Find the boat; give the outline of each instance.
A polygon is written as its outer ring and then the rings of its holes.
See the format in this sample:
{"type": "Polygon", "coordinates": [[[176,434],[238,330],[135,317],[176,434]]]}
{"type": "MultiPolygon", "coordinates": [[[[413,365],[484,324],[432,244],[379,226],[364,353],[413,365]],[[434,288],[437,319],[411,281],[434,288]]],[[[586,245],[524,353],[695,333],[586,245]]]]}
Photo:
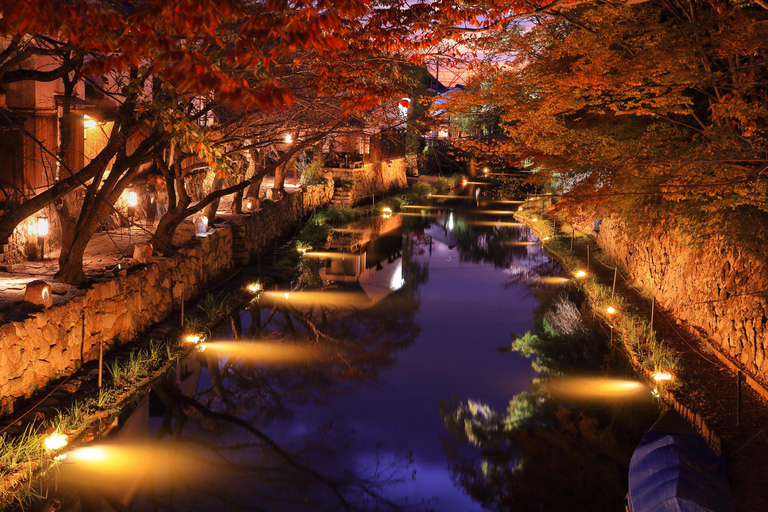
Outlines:
{"type": "Polygon", "coordinates": [[[629,490],[626,504],[628,512],[734,512],[734,508],[724,460],[713,452],[704,439],[675,411],[669,410],[646,432],[633,454],[629,469],[629,490]]]}

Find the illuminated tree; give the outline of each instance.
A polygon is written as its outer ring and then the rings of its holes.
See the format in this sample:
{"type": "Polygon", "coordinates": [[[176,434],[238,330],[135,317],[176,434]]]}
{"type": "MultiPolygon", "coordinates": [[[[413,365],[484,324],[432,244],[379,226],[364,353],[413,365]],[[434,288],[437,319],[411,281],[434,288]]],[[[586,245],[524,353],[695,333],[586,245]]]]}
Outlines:
{"type": "Polygon", "coordinates": [[[743,229],[759,236],[760,226],[766,226],[766,183],[764,175],[768,161],[767,132],[768,67],[765,63],[766,9],[747,2],[726,4],[698,2],[683,9],[671,3],[648,2],[629,5],[585,3],[569,9],[550,9],[547,13],[509,24],[494,38],[485,39],[487,51],[506,55],[506,65],[488,69],[452,104],[452,113],[482,123],[486,112],[499,112],[505,136],[496,140],[468,142],[468,146],[504,156],[516,155],[537,173],[537,182],[548,183],[555,192],[565,191],[567,201],[597,203],[607,211],[623,212],[634,223],[648,217],[628,214],[651,204],[683,214],[703,231],[738,218],[743,229]]]}

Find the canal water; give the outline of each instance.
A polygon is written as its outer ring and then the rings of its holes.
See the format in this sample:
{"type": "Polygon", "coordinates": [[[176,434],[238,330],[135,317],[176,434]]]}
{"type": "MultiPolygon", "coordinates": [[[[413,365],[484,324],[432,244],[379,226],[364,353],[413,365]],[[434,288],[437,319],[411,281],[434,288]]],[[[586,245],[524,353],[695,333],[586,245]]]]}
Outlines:
{"type": "Polygon", "coordinates": [[[518,206],[457,199],[438,205],[407,208],[403,214],[359,221],[334,232],[327,250],[306,253],[305,258],[320,262],[319,273],[327,287],[319,293],[285,287],[267,291],[247,308],[236,312],[200,353],[160,381],[123,416],[116,440],[69,457],[56,484],[57,507],[64,510],[268,510],[272,511],[399,510],[469,511],[490,510],[621,510],[631,450],[658,414],[648,390],[635,383],[625,361],[608,347],[600,326],[578,315],[585,310],[582,299],[528,228],[515,222],[509,212],[518,206]],[[594,388],[609,390],[595,399],[594,388]],[[581,378],[577,381],[561,380],[570,374],[581,378]]]}

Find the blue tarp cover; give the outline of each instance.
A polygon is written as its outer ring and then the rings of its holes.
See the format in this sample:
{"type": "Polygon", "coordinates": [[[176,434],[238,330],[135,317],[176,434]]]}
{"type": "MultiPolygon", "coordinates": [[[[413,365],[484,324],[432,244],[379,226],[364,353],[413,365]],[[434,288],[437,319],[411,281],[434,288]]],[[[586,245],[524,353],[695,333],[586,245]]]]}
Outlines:
{"type": "Polygon", "coordinates": [[[651,430],[646,433],[632,456],[629,472],[629,508],[631,512],[734,512],[724,462],[712,452],[703,438],[698,435],[651,430]]]}

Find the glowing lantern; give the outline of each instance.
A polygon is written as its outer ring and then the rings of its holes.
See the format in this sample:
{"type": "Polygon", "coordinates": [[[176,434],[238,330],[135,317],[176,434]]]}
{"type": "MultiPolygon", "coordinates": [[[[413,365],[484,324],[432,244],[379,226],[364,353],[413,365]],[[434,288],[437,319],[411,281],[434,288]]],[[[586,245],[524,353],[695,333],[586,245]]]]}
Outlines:
{"type": "Polygon", "coordinates": [[[673,377],[671,373],[667,371],[662,371],[660,372],[656,372],[652,374],[652,376],[656,382],[667,381],[669,381],[673,379],[673,377]]]}
{"type": "Polygon", "coordinates": [[[582,278],[586,276],[588,274],[583,270],[579,270],[575,272],[574,275],[577,278],[582,278]]]}
{"type": "Polygon", "coordinates": [[[531,222],[536,222],[539,220],[535,217],[531,219],[533,221],[531,222]]]}
{"type": "Polygon", "coordinates": [[[134,191],[130,191],[128,195],[127,203],[129,207],[136,207],[138,204],[138,194],[134,191]]]}
{"type": "Polygon", "coordinates": [[[205,334],[201,333],[191,333],[186,336],[184,341],[187,343],[193,343],[195,344],[203,342],[205,339],[205,334]]]}
{"type": "Polygon", "coordinates": [[[292,144],[293,142],[293,138],[292,134],[289,133],[285,135],[284,142],[287,144],[292,144]]]}
{"type": "Polygon", "coordinates": [[[489,174],[490,171],[489,168],[485,167],[483,170],[483,171],[486,175],[489,174]]]}
{"type": "Polygon", "coordinates": [[[97,127],[98,126],[98,122],[93,119],[89,116],[84,114],[83,118],[84,122],[84,128],[87,129],[92,129],[97,127]]]}
{"type": "Polygon", "coordinates": [[[609,306],[606,310],[607,313],[612,315],[616,313],[616,309],[612,306],[609,306]]]}
{"type": "Polygon", "coordinates": [[[255,293],[261,292],[263,288],[261,284],[257,282],[258,283],[252,283],[248,285],[248,291],[255,293]]]}
{"type": "Polygon", "coordinates": [[[49,235],[49,222],[47,217],[42,216],[37,218],[37,233],[39,237],[43,237],[49,235]]]}
{"type": "Polygon", "coordinates": [[[463,180],[462,178],[462,186],[466,186],[468,185],[468,181],[465,177],[463,180]]]}
{"type": "Polygon", "coordinates": [[[58,450],[66,446],[68,442],[68,439],[66,435],[54,433],[45,438],[44,443],[45,449],[48,451],[53,451],[58,450]]]}

